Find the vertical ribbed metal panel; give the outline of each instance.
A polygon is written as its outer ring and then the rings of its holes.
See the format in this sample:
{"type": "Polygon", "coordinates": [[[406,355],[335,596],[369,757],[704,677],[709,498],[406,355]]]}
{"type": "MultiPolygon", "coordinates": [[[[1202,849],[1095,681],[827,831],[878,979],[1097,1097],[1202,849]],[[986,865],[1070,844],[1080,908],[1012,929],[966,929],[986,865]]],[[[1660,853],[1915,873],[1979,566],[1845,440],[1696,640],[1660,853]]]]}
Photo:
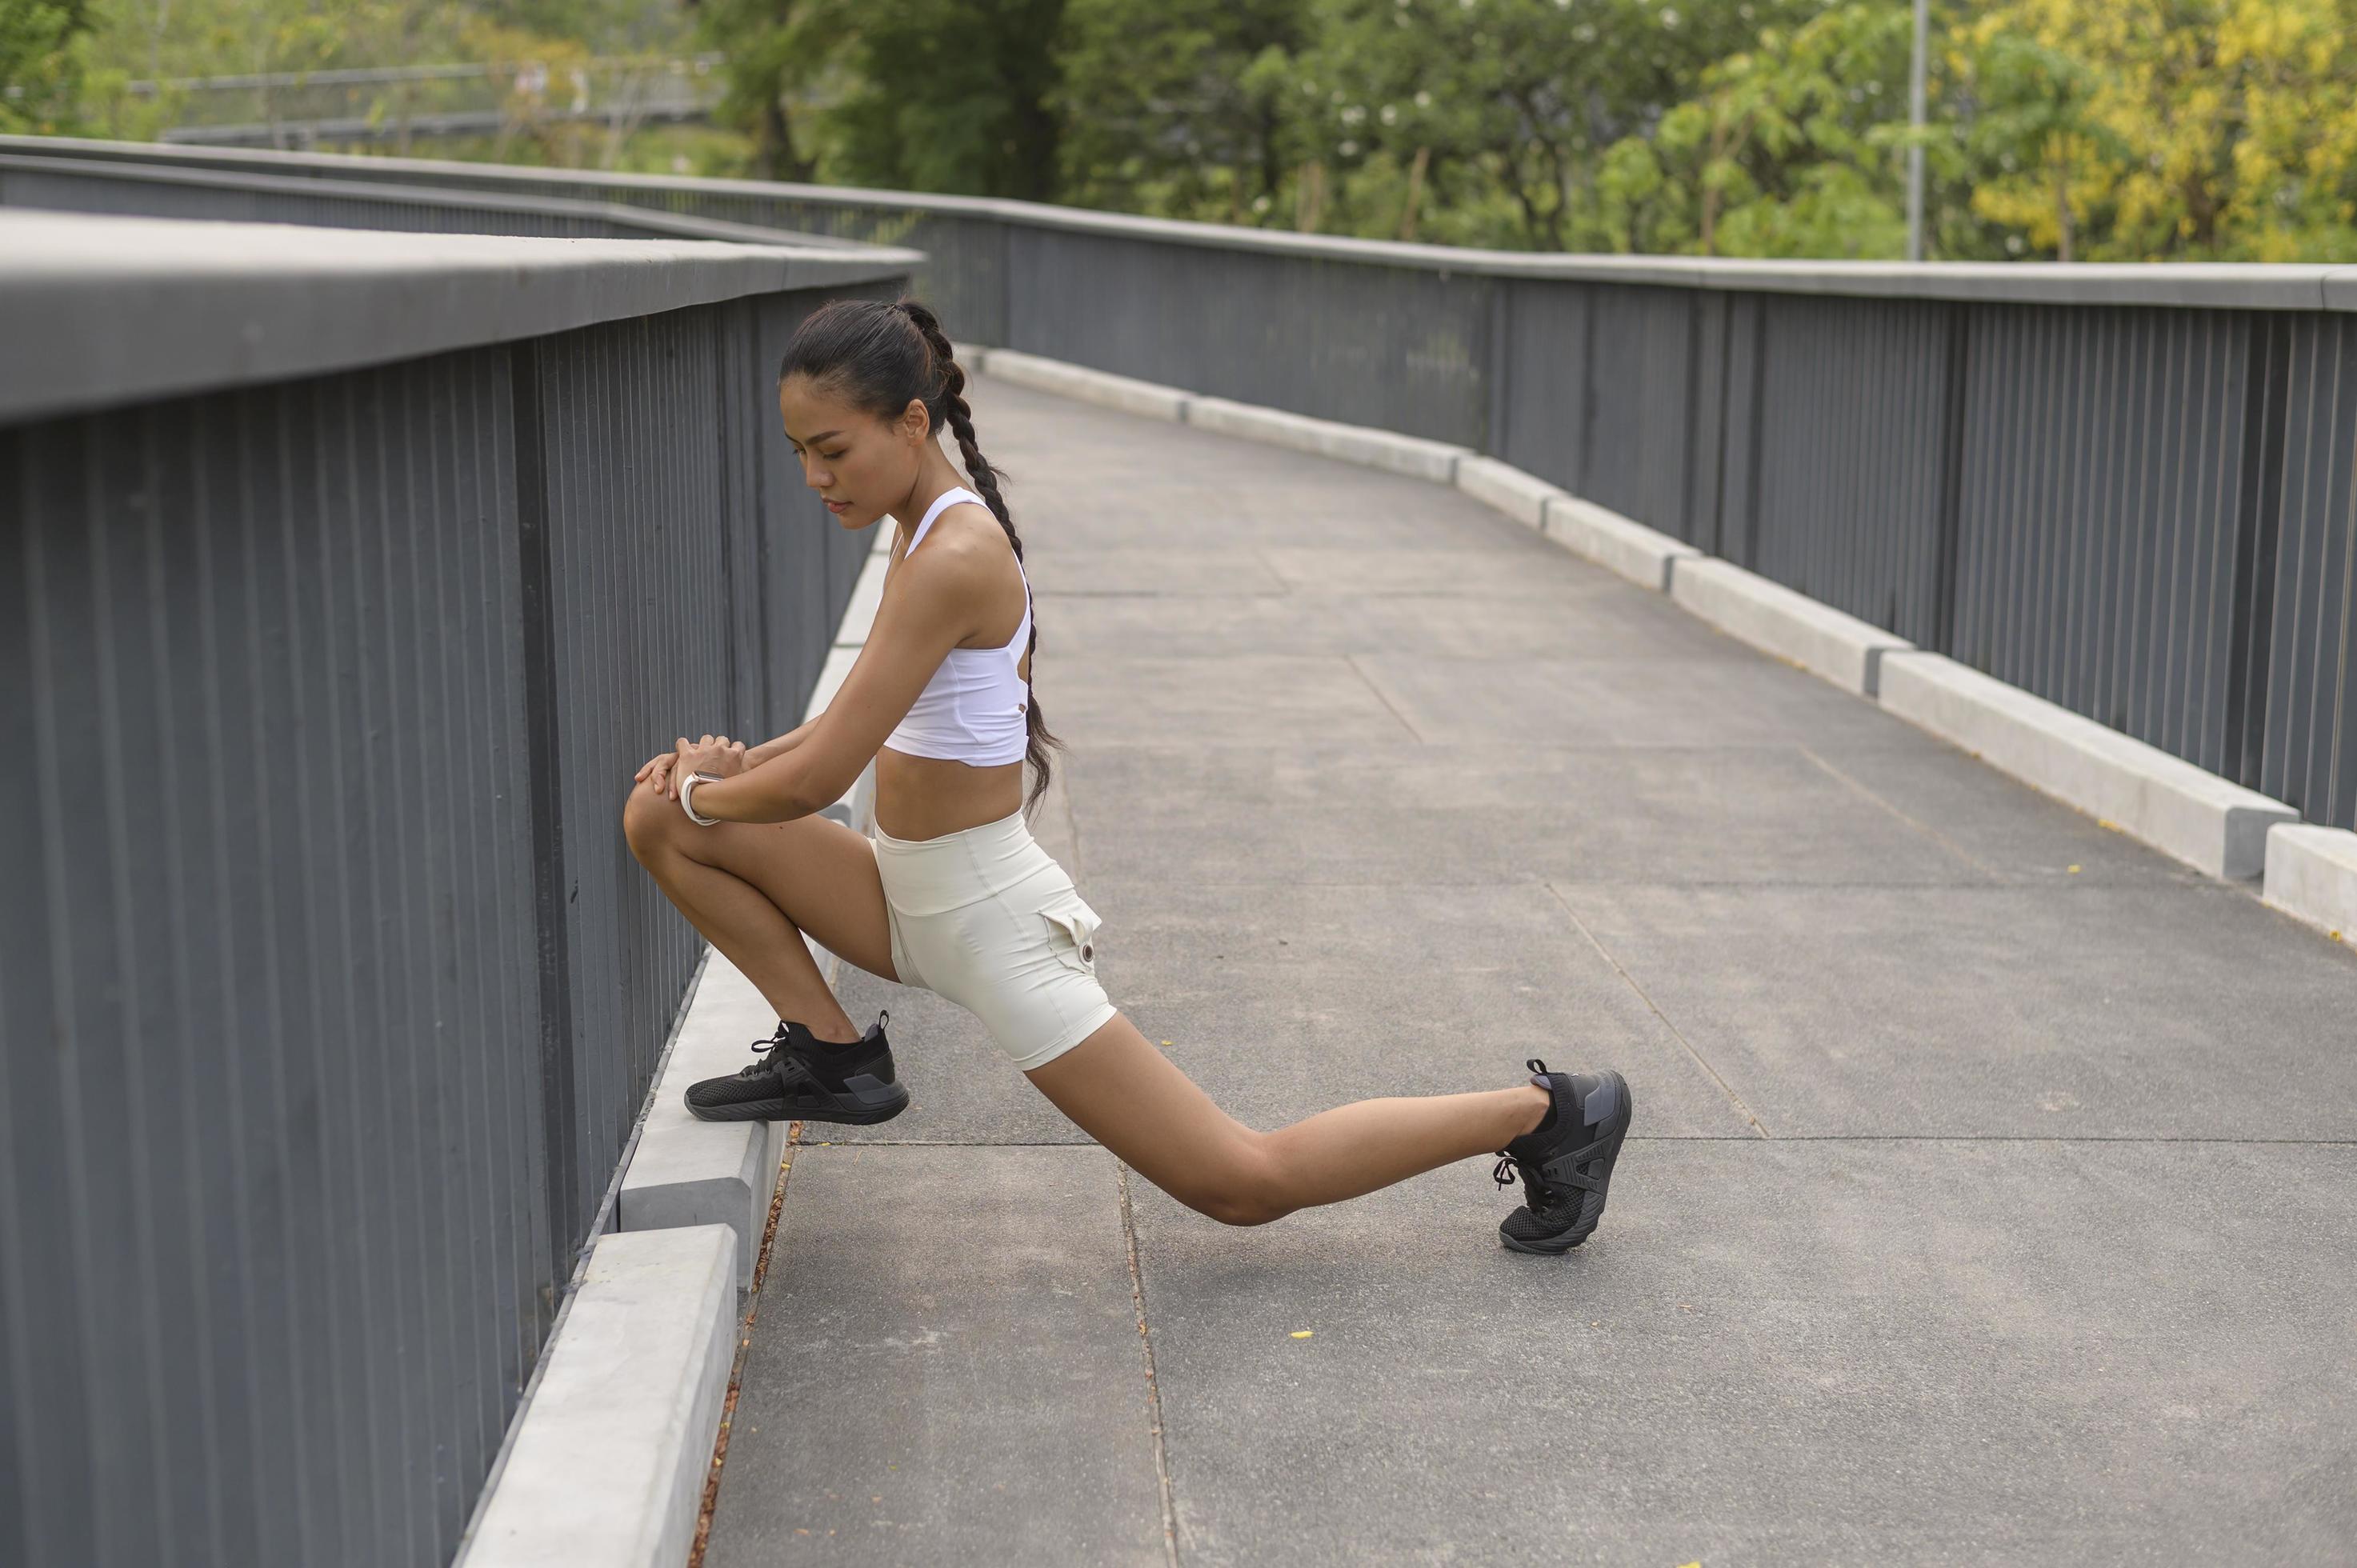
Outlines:
{"type": "Polygon", "coordinates": [[[2278,538],[2265,752],[2258,788],[2301,811],[2309,819],[2357,827],[2357,318],[2342,316],[2303,319],[2289,336],[2282,523],[2278,538]]]}
{"type": "Polygon", "coordinates": [[[1973,306],[1958,502],[1955,656],[1993,674],[2212,769],[2241,778],[2236,671],[2251,668],[2249,638],[2238,660],[2235,632],[2255,602],[2251,552],[2275,504],[2249,465],[2250,409],[2269,403],[2265,365],[2250,354],[2253,328],[2273,318],[2211,312],[1973,306]]]}
{"type": "Polygon", "coordinates": [[[0,845],[0,1560],[42,1563],[438,1564],[449,1561],[611,1175],[700,944],[630,855],[619,818],[637,764],[684,729],[768,737],[795,721],[866,552],[802,490],[776,427],[773,351],[815,298],[783,296],[668,314],[498,348],[0,431],[0,734],[22,761],[0,789],[15,827],[0,845]]]}
{"type": "Polygon", "coordinates": [[[1757,481],[1744,510],[1742,565],[1844,611],[1920,643],[1934,641],[1940,596],[1939,499],[1948,371],[1945,307],[1930,302],[1835,299],[1794,295],[1765,297],[1738,371],[1752,371],[1751,352],[1760,354],[1757,391],[1741,373],[1744,473],[1757,481]]]}
{"type": "Polygon", "coordinates": [[[1598,291],[1593,287],[1533,280],[1501,281],[1497,285],[1505,295],[1506,364],[1497,390],[1501,409],[1494,451],[1504,461],[1582,495],[1593,404],[1589,331],[1598,291]]]}
{"type": "Polygon", "coordinates": [[[24,1007],[9,984],[6,1113],[16,1194],[5,1251],[37,1319],[10,1318],[11,1353],[46,1383],[10,1416],[28,1456],[26,1562],[421,1562],[447,1560],[538,1338],[519,1313],[535,1278],[529,1066],[510,1045],[529,1013],[529,958],[519,940],[521,791],[501,787],[516,772],[512,550],[504,478],[491,452],[503,392],[499,355],[474,355],[37,425],[11,434],[9,552],[27,612],[8,623],[27,668],[38,798],[25,822],[48,852],[7,916],[6,950],[45,962],[48,1006],[24,1007]]]}
{"type": "MultiPolygon", "coordinates": [[[[1694,532],[1687,489],[1697,306],[1694,291],[1607,284],[1567,285],[1592,296],[1588,317],[1583,456],[1577,493],[1674,537],[1689,540],[1694,532]]],[[[1518,357],[1546,350],[1525,338],[1514,347],[1518,357]]]]}
{"type": "Polygon", "coordinates": [[[729,596],[724,574],[729,541],[715,447],[723,424],[711,312],[691,311],[602,326],[541,343],[536,355],[547,496],[555,722],[563,768],[560,800],[576,1116],[571,1133],[583,1151],[564,1217],[571,1235],[591,1216],[642,1094],[698,940],[637,865],[619,828],[636,766],[681,734],[742,733],[748,724],[730,711],[729,596]]]}
{"type": "Polygon", "coordinates": [[[1316,255],[1282,255],[1010,225],[1006,345],[1199,392],[1479,447],[1486,446],[1491,295],[1499,283],[1485,276],[1373,265],[1316,255]]]}

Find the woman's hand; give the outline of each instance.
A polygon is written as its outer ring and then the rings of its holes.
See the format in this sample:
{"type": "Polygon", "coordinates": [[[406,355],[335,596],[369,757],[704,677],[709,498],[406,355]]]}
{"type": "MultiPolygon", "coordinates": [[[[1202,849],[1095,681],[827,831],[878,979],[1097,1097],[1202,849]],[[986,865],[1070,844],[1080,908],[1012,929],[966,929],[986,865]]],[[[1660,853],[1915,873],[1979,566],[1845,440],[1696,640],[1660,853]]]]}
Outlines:
{"type": "Polygon", "coordinates": [[[660,798],[676,799],[679,779],[697,771],[710,772],[723,778],[733,777],[745,770],[746,744],[708,734],[694,744],[683,736],[676,740],[674,748],[650,758],[634,775],[634,781],[646,780],[660,798]]]}
{"type": "Polygon", "coordinates": [[[692,743],[683,736],[676,741],[671,778],[676,781],[696,772],[711,773],[726,779],[745,771],[746,746],[743,742],[706,734],[699,742],[692,743]]]}
{"type": "Polygon", "coordinates": [[[658,798],[670,798],[672,768],[677,757],[676,751],[664,751],[649,759],[634,775],[634,781],[647,781],[658,798]]]}

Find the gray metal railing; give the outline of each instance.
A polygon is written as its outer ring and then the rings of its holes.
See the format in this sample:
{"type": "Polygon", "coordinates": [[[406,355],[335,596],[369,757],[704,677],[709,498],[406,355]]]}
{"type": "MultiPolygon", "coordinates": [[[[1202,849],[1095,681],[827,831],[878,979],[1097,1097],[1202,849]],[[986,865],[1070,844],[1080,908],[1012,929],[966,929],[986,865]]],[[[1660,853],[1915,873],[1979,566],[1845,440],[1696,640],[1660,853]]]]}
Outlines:
{"type": "MultiPolygon", "coordinates": [[[[2290,804],[2312,821],[2357,827],[2357,268],[2278,265],[2094,266],[1781,263],[1534,255],[1323,238],[969,198],[400,160],[274,157],[266,166],[307,175],[583,197],[738,222],[923,247],[932,259],[915,279],[956,335],[1206,392],[1470,446],[2290,804]]],[[[68,156],[153,159],[150,145],[80,143],[68,156]]],[[[257,168],[258,155],[190,154],[210,167],[257,168]]]]}
{"type": "Polygon", "coordinates": [[[608,1188],[702,944],[631,860],[619,822],[636,765],[684,727],[769,736],[798,720],[866,551],[808,498],[776,424],[770,379],[791,328],[824,297],[899,293],[916,255],[647,240],[603,242],[275,231],[260,255],[233,226],[0,211],[0,735],[16,761],[0,789],[0,1561],[62,1564],[436,1564],[448,1562],[608,1188]]]}

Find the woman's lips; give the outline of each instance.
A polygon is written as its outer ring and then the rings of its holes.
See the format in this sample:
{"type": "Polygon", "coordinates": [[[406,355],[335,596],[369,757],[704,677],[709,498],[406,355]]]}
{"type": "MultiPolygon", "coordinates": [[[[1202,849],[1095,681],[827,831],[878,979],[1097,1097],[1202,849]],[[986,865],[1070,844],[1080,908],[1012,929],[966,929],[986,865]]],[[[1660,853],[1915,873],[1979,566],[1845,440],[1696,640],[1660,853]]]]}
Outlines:
{"type": "Polygon", "coordinates": [[[848,510],[850,503],[833,500],[826,500],[824,504],[828,507],[830,510],[839,514],[848,510]]]}

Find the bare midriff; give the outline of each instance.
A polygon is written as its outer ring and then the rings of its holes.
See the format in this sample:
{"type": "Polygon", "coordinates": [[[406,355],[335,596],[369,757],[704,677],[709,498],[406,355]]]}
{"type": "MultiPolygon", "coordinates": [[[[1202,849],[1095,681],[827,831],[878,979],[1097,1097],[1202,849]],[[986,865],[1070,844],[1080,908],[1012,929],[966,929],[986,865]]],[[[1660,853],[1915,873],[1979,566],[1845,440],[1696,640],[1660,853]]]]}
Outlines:
{"type": "Polygon", "coordinates": [[[1000,820],[1017,811],[1022,805],[1023,761],[980,767],[952,759],[915,757],[885,746],[877,753],[876,815],[878,827],[893,837],[914,841],[937,837],[1000,820]]]}

